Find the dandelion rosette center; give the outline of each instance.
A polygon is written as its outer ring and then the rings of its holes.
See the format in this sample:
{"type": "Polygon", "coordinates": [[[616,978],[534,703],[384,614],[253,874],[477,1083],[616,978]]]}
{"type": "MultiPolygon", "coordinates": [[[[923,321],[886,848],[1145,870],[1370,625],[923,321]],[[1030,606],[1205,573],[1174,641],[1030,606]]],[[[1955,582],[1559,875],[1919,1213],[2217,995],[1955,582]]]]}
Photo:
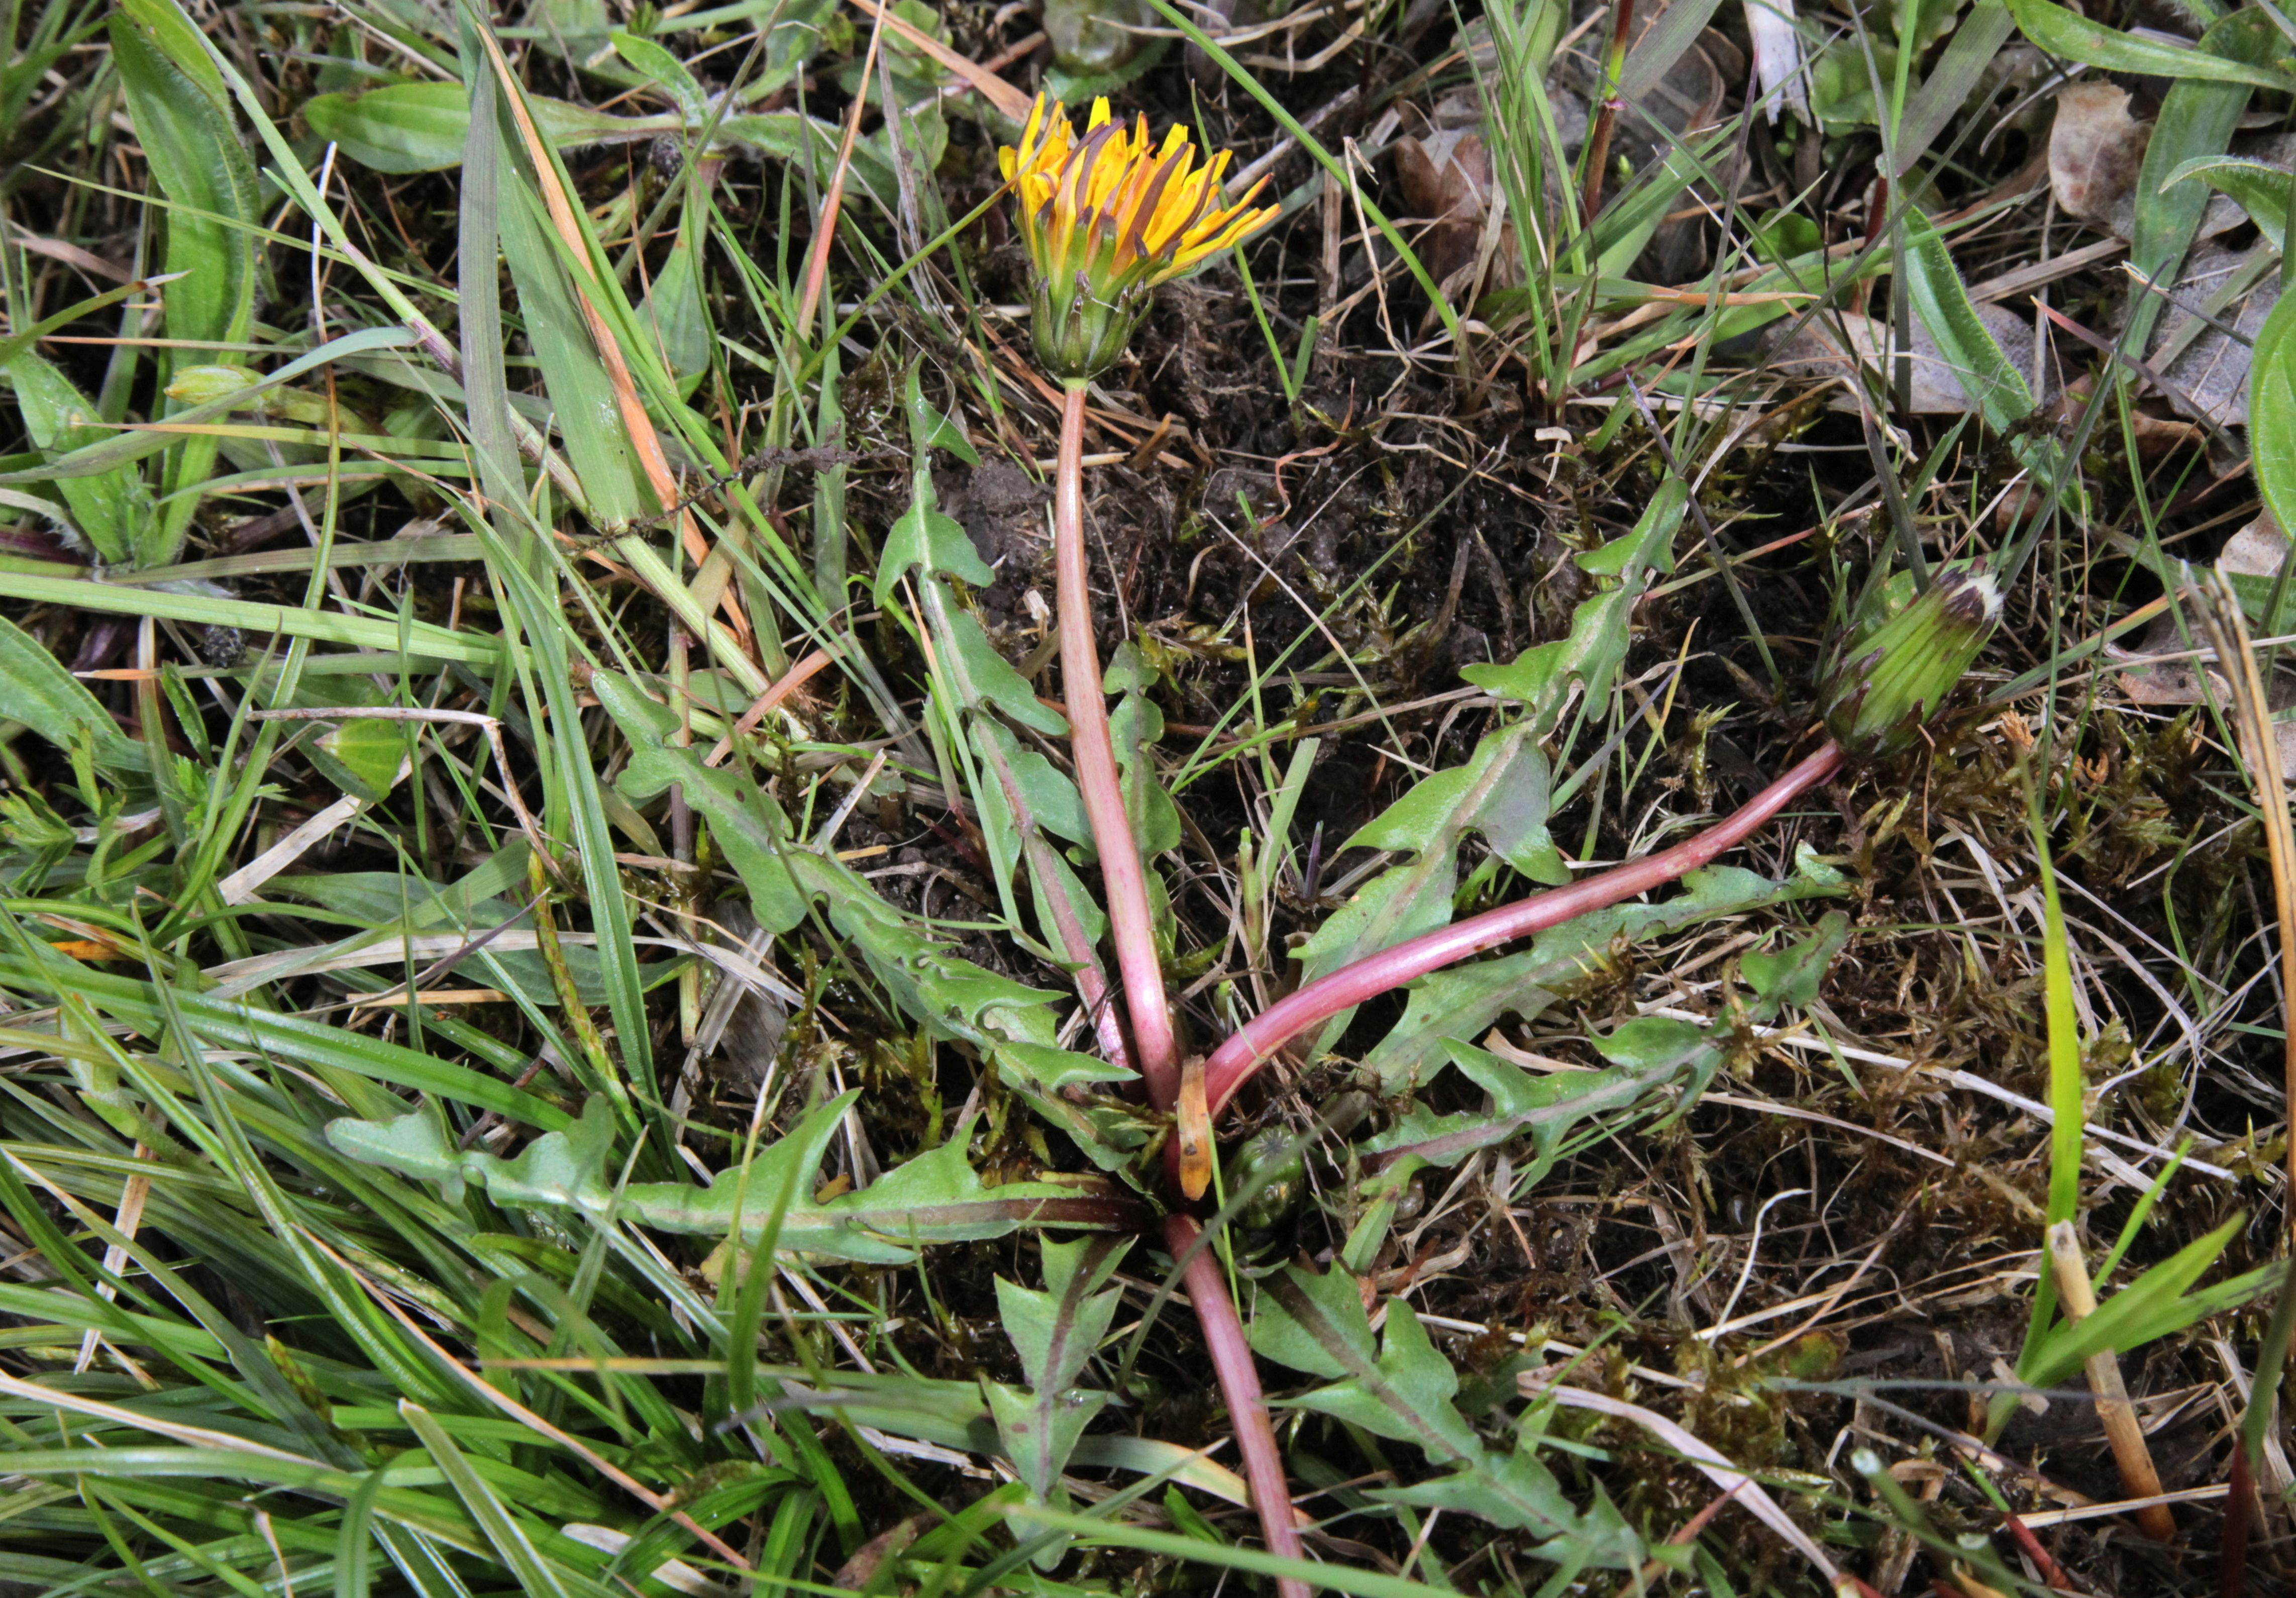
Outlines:
{"type": "Polygon", "coordinates": [[[1060,105],[1038,96],[1017,145],[999,150],[1001,173],[1014,186],[1021,229],[1034,268],[1032,317],[1035,345],[1044,365],[1063,382],[1080,384],[1107,368],[1121,354],[1154,286],[1188,276],[1275,218],[1278,208],[1253,206],[1265,179],[1232,205],[1223,200],[1222,180],[1231,158],[1227,151],[1202,159],[1185,128],[1175,124],[1159,146],[1151,137],[1144,116],[1129,128],[1113,119],[1105,98],[1095,101],[1081,138],[1060,105]]]}

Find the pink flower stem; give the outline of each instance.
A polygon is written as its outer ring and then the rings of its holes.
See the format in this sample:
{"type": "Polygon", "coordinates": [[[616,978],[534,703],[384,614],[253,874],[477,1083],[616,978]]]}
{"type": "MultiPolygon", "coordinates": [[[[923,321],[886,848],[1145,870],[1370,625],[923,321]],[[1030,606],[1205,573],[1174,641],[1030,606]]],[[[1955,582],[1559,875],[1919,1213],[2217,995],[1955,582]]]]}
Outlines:
{"type": "Polygon", "coordinates": [[[1830,739],[1732,815],[1679,844],[1562,887],[1536,894],[1365,957],[1293,992],[1231,1035],[1206,1063],[1206,1096],[1214,1116],[1267,1059],[1292,1038],[1340,1013],[1459,960],[1660,886],[1693,869],[1703,867],[1761,828],[1804,791],[1841,769],[1843,752],[1830,739]]]}
{"type": "MultiPolygon", "coordinates": [[[[1293,1520],[1283,1462],[1245,1334],[1214,1250],[1201,1244],[1201,1231],[1193,1217],[1176,1213],[1164,1219],[1166,1243],[1175,1260],[1184,1260],[1183,1281],[1203,1334],[1234,1428],[1251,1497],[1268,1551],[1284,1558],[1301,1559],[1304,1555],[1293,1520]]],[[[1276,1585],[1282,1598],[1308,1598],[1309,1585],[1293,1578],[1279,1578],[1276,1585]]]]}
{"type": "Polygon", "coordinates": [[[1082,446],[1086,393],[1082,385],[1065,390],[1055,482],[1054,543],[1063,690],[1078,782],[1101,863],[1111,928],[1138,1066],[1155,1108],[1169,1112],[1177,1100],[1180,1067],[1154,937],[1143,866],[1134,838],[1114,757],[1096,647],[1083,538],[1082,446]]]}
{"type": "MultiPolygon", "coordinates": [[[[1086,390],[1070,385],[1064,397],[1055,484],[1054,539],[1063,688],[1078,782],[1101,861],[1111,932],[1122,979],[1136,1058],[1155,1108],[1169,1113],[1178,1099],[1180,1072],[1140,860],[1115,764],[1096,647],[1083,541],[1081,464],[1086,390]]],[[[1301,1558],[1283,1466],[1245,1334],[1215,1256],[1193,1217],[1177,1213],[1165,1218],[1165,1238],[1181,1272],[1230,1414],[1253,1504],[1268,1550],[1288,1558],[1301,1558]]],[[[1276,1583],[1281,1598],[1308,1598],[1308,1585],[1288,1577],[1276,1583]]]]}

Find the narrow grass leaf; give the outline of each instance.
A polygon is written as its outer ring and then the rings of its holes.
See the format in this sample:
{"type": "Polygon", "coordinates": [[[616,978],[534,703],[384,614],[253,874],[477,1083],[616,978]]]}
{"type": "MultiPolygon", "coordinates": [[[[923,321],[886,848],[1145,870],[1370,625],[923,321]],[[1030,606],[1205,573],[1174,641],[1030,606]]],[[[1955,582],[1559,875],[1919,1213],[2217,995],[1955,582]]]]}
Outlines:
{"type": "Polygon", "coordinates": [[[1980,0],[1958,22],[1936,64],[1904,107],[1890,152],[1898,176],[1902,181],[1961,111],[2017,25],[2005,0],[1980,0]]]}
{"type": "Polygon", "coordinates": [[[527,1598],[575,1598],[556,1570],[545,1561],[512,1513],[479,1475],[438,1418],[410,1400],[402,1400],[398,1408],[453,1490],[463,1501],[500,1560],[527,1598]]]}
{"type": "MultiPolygon", "coordinates": [[[[334,339],[226,396],[170,416],[170,423],[178,427],[217,420],[246,406],[258,395],[336,361],[390,350],[404,349],[416,342],[416,334],[406,326],[365,327],[334,339]]],[[[35,438],[44,449],[59,447],[68,452],[38,466],[0,473],[0,485],[51,483],[102,475],[171,447],[177,434],[131,428],[88,441],[77,435],[67,443],[50,444],[35,438]]],[[[80,400],[77,415],[93,422],[96,408],[80,400]]],[[[63,408],[55,413],[60,426],[69,423],[74,412],[63,408]]]]}
{"type": "Polygon", "coordinates": [[[398,622],[316,609],[176,593],[86,581],[11,574],[6,582],[12,598],[117,614],[145,616],[202,625],[237,629],[254,640],[278,634],[374,651],[396,660],[408,658],[494,664],[501,656],[500,641],[470,631],[453,631],[424,622],[398,622]]]}

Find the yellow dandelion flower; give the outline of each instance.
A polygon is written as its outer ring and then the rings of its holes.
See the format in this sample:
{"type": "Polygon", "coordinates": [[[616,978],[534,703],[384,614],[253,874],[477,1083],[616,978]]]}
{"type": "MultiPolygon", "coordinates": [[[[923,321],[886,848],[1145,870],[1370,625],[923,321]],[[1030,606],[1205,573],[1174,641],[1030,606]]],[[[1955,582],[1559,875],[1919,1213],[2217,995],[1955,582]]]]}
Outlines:
{"type": "Polygon", "coordinates": [[[1022,233],[1035,268],[1033,331],[1039,357],[1054,375],[1073,383],[1087,381],[1120,355],[1153,287],[1192,273],[1274,218],[1278,208],[1252,206],[1265,179],[1234,205],[1223,202],[1221,184],[1231,157],[1224,151],[1203,161],[1183,127],[1175,125],[1158,146],[1144,116],[1130,129],[1113,119],[1105,98],[1096,100],[1079,138],[1061,105],[1038,96],[1016,145],[999,150],[1000,171],[1015,190],[1022,233]]]}

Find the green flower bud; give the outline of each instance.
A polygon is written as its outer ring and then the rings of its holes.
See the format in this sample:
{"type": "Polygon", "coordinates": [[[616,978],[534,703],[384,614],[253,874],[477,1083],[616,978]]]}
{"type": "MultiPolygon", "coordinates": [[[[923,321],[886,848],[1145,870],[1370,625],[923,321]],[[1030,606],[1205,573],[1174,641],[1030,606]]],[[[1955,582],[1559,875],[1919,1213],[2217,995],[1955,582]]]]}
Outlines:
{"type": "Polygon", "coordinates": [[[1237,1217],[1246,1231],[1265,1231],[1280,1225],[1297,1207],[1307,1188],[1304,1141],[1289,1128],[1278,1126],[1263,1130],[1247,1140],[1231,1158],[1224,1189],[1229,1198],[1249,1194],[1237,1217]]]}
{"type": "Polygon", "coordinates": [[[230,366],[212,365],[178,367],[166,391],[168,397],[185,406],[196,406],[226,398],[251,386],[257,378],[247,369],[230,366]]]}
{"type": "Polygon", "coordinates": [[[1910,748],[1972,663],[2000,618],[2001,600],[1993,575],[1974,566],[1943,573],[1934,585],[1887,619],[1855,631],[1837,653],[1820,686],[1820,702],[1827,731],[1853,758],[1873,760],[1910,748]]]}

